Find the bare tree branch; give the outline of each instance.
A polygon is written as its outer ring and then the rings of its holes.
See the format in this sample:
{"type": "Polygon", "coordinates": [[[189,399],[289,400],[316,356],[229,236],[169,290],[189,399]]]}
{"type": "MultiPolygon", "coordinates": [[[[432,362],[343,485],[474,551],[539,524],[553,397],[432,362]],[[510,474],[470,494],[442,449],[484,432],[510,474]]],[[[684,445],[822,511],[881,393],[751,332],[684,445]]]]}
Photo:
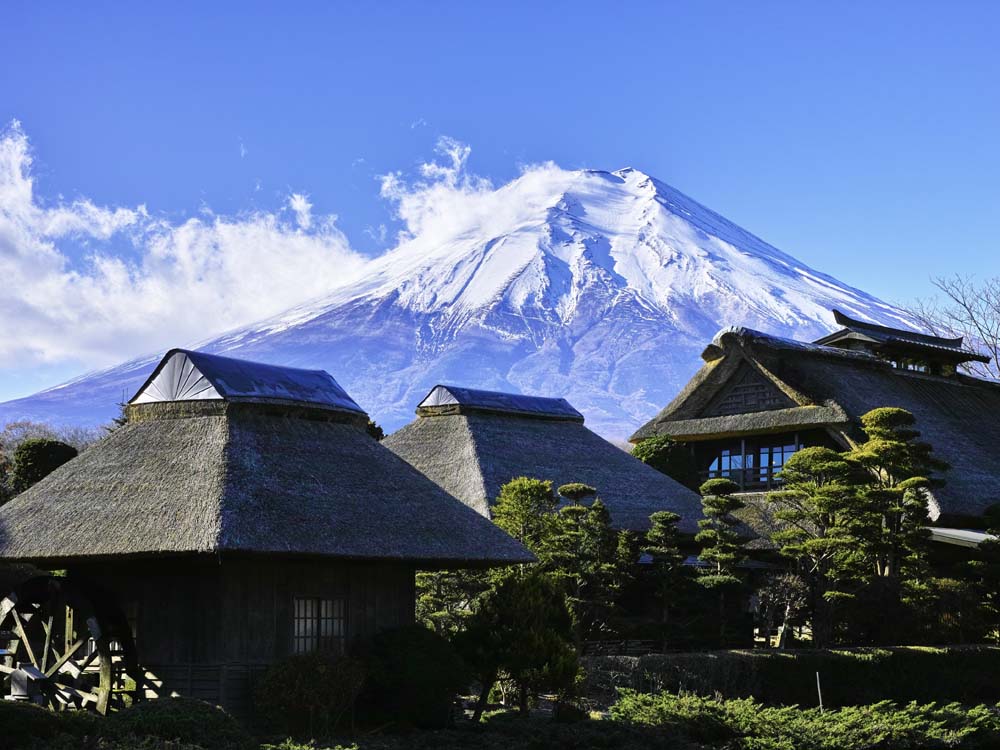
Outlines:
{"type": "Polygon", "coordinates": [[[996,277],[980,282],[972,277],[953,276],[932,278],[932,283],[941,293],[941,297],[917,300],[905,309],[933,335],[948,337],[963,337],[965,347],[987,355],[992,358],[989,363],[969,362],[963,365],[964,371],[977,376],[1000,380],[1000,278],[996,277]]]}

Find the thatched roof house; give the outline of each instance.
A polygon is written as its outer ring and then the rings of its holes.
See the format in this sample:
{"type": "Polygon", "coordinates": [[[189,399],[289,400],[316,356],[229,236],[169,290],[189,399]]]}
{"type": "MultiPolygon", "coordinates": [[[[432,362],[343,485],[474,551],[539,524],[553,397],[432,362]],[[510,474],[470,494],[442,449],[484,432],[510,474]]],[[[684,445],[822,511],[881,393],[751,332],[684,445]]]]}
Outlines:
{"type": "Polygon", "coordinates": [[[682,515],[681,529],[692,532],[701,516],[700,498],[693,492],[641,462],[589,430],[584,424],[584,417],[565,400],[486,391],[442,385],[436,386],[417,407],[417,419],[383,440],[383,444],[482,515],[486,516],[502,485],[519,475],[552,480],[554,485],[579,481],[595,487],[609,510],[617,528],[640,530],[648,529],[650,513],[668,509],[682,515]]]}
{"type": "MultiPolygon", "coordinates": [[[[67,633],[94,619],[99,652],[110,660],[111,638],[130,654],[135,639],[140,653],[124,666],[150,696],[179,693],[215,702],[246,715],[255,673],[288,654],[320,650],[342,651],[373,633],[414,622],[415,570],[430,567],[472,567],[533,561],[524,547],[367,435],[367,415],[327,373],[255,364],[191,351],[171,350],[129,403],[127,423],[0,509],[0,559],[68,569],[69,577],[46,585],[25,584],[11,597],[0,596],[0,633],[6,632],[4,619],[22,607],[32,628],[38,610],[67,611],[46,599],[75,582],[74,602],[87,614],[65,618],[67,633]]],[[[104,710],[129,681],[116,677],[123,663],[102,664],[100,688],[77,687],[74,694],[104,710]]],[[[25,653],[1,652],[0,673],[48,651],[48,636],[40,627],[13,645],[25,653]]],[[[80,678],[81,668],[59,677],[66,685],[80,678]]]]}
{"type": "Polygon", "coordinates": [[[801,446],[820,445],[843,449],[861,437],[859,417],[871,409],[887,406],[904,408],[914,414],[923,439],[932,445],[936,455],[951,465],[942,488],[935,490],[930,515],[937,523],[958,522],[980,514],[1000,500],[1000,384],[960,374],[955,367],[965,361],[986,359],[963,348],[962,339],[947,339],[874,325],[836,313],[836,318],[844,328],[812,344],[787,340],[744,328],[727,328],[720,332],[702,354],[705,364],[676,398],[630,438],[635,442],[651,435],[665,435],[691,444],[704,476],[730,476],[750,492],[770,489],[785,459],[801,446]]]}
{"type": "Polygon", "coordinates": [[[0,559],[58,562],[73,559],[173,554],[266,554],[419,561],[423,564],[486,564],[522,561],[527,557],[520,546],[367,435],[365,413],[327,373],[255,364],[197,352],[172,350],[130,402],[128,423],[0,509],[0,559]]]}
{"type": "Polygon", "coordinates": [[[507,535],[472,512],[366,434],[367,415],[327,373],[256,364],[195,352],[172,350],[130,402],[128,423],[0,509],[0,558],[57,562],[71,559],[188,553],[284,554],[348,558],[413,560],[428,564],[486,564],[524,561],[526,552],[507,535]]]}

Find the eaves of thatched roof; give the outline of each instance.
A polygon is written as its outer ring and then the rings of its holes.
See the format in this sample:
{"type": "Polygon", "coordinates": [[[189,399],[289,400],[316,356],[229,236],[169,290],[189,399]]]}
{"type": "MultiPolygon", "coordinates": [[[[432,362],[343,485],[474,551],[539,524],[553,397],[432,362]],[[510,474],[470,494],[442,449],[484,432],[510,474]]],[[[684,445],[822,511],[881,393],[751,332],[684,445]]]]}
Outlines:
{"type": "Polygon", "coordinates": [[[481,407],[455,410],[443,407],[437,412],[423,407],[417,419],[386,438],[382,443],[473,509],[486,515],[504,483],[521,476],[553,481],[554,486],[578,481],[596,488],[618,529],[647,530],[651,513],[666,509],[681,514],[683,531],[693,532],[702,513],[698,495],[590,431],[579,418],[491,412],[481,407]]]}
{"type": "Polygon", "coordinates": [[[402,561],[416,565],[460,567],[525,562],[534,559],[520,544],[371,438],[365,431],[366,414],[344,409],[213,399],[136,404],[130,407],[130,422],[0,508],[0,559],[63,563],[85,560],[172,555],[260,555],[402,561]]]}
{"type": "Polygon", "coordinates": [[[687,440],[701,440],[745,434],[799,430],[805,425],[825,428],[844,444],[861,438],[859,417],[877,407],[900,407],[914,414],[922,439],[932,444],[935,454],[952,466],[943,476],[946,485],[934,490],[933,514],[978,516],[1000,499],[1000,384],[962,375],[941,376],[901,370],[874,356],[815,344],[805,344],[741,328],[724,329],[704,352],[705,363],[679,395],[661,412],[632,436],[633,442],[657,434],[680,436],[687,440]],[[788,407],[723,417],[704,415],[707,408],[741,367],[750,367],[790,399],[788,407]]]}

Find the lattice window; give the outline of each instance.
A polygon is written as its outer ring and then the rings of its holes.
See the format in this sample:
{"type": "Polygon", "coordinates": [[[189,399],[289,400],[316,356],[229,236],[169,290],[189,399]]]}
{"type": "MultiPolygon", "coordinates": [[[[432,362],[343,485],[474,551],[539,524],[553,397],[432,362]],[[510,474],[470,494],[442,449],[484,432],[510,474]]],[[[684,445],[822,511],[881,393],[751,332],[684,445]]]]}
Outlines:
{"type": "Polygon", "coordinates": [[[787,405],[781,394],[775,387],[753,371],[747,370],[741,377],[730,385],[709,409],[709,416],[720,416],[738,414],[782,408],[787,405]]]}
{"type": "Polygon", "coordinates": [[[343,654],[346,635],[346,606],[343,598],[331,599],[308,597],[295,597],[293,603],[293,652],[297,654],[318,651],[329,651],[343,654]]]}

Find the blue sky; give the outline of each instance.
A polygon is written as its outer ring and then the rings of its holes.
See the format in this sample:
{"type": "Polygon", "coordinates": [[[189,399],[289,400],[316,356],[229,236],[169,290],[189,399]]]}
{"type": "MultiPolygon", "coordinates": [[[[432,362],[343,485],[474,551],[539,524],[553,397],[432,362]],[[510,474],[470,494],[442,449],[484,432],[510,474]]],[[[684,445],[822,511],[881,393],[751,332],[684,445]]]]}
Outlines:
{"type": "MultiPolygon", "coordinates": [[[[380,197],[378,175],[417,168],[443,134],[472,146],[468,169],[501,185],[527,164],[551,160],[566,168],[635,166],[675,186],[812,266],[893,302],[931,294],[929,276],[955,273],[1000,274],[1000,66],[996,52],[1000,7],[995,3],[674,3],[172,3],[166,4],[9,4],[0,23],[0,124],[20,122],[8,158],[30,172],[31,210],[74,206],[92,219],[85,230],[60,229],[31,234],[32,248],[67,273],[86,272],[86,258],[96,245],[129,263],[148,250],[148,242],[119,239],[119,225],[167,240],[150,225],[207,216],[257,217],[243,243],[278,223],[279,245],[301,251],[291,231],[303,228],[290,196],[296,195],[315,243],[300,252],[342,251],[341,263],[386,249],[395,230],[391,205],[380,197]],[[113,210],[140,211],[145,224],[113,210]]],[[[81,349],[64,341],[74,313],[103,320],[88,307],[111,287],[103,286],[56,321],[31,321],[34,345],[0,338],[0,399],[22,395],[92,366],[111,363],[128,351],[145,351],[135,330],[81,349]]],[[[5,300],[0,292],[6,330],[22,327],[23,299],[5,300]]],[[[0,237],[0,256],[38,266],[34,256],[0,237]]],[[[0,209],[25,197],[0,185],[0,209]]],[[[28,271],[1,269],[10,283],[28,271]]],[[[236,319],[252,312],[238,306],[226,312],[236,319]]],[[[214,235],[200,240],[209,248],[224,242],[214,235]]],[[[108,308],[108,325],[126,313],[108,308]]]]}

